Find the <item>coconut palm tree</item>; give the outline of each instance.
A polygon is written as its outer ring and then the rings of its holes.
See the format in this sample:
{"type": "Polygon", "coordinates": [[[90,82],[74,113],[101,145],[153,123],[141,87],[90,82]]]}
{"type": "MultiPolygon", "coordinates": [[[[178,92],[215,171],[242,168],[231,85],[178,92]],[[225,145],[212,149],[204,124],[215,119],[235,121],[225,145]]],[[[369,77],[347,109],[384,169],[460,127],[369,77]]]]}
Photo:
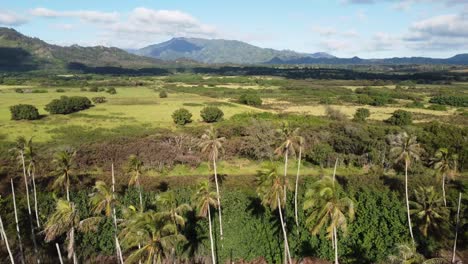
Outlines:
{"type": "Polygon", "coordinates": [[[425,259],[424,256],[418,253],[414,244],[400,244],[396,246],[397,251],[395,255],[388,256],[388,263],[393,264],[448,264],[449,262],[442,258],[425,259]]]}
{"type": "Polygon", "coordinates": [[[77,263],[75,248],[75,230],[79,227],[80,221],[80,217],[78,212],[74,203],[63,199],[58,199],[56,205],[56,209],[54,213],[50,216],[45,224],[44,235],[45,233],[45,241],[49,242],[66,233],[66,241],[67,245],[68,259],[73,259],[73,263],[77,263]]]}
{"type": "Polygon", "coordinates": [[[8,252],[11,264],[15,264],[14,258],[11,250],[9,244],[8,239],[6,235],[1,216],[0,217],[0,232],[2,239],[3,239],[8,252]]]}
{"type": "Polygon", "coordinates": [[[298,189],[300,172],[302,155],[302,151],[304,144],[304,138],[300,136],[296,136],[295,138],[295,142],[297,143],[299,151],[298,150],[297,169],[295,184],[294,204],[295,210],[295,220],[297,228],[299,226],[298,217],[298,189]]]}
{"type": "Polygon", "coordinates": [[[32,137],[26,142],[25,147],[24,155],[28,164],[27,167],[28,176],[32,179],[33,190],[34,202],[35,214],[37,227],[40,228],[39,213],[37,197],[36,185],[35,181],[36,161],[36,155],[34,151],[33,146],[32,137]]]}
{"type": "Polygon", "coordinates": [[[272,210],[278,210],[279,215],[283,234],[285,251],[284,262],[290,264],[292,263],[287,235],[285,219],[283,217],[283,212],[282,212],[284,205],[280,202],[284,200],[284,188],[287,188],[287,179],[286,181],[278,174],[277,169],[273,164],[269,164],[262,170],[257,172],[257,193],[262,201],[262,205],[268,207],[272,210]]]}
{"type": "Polygon", "coordinates": [[[216,264],[216,260],[214,250],[213,234],[212,229],[211,211],[211,207],[218,208],[218,204],[217,193],[211,191],[211,187],[209,181],[204,180],[199,183],[197,187],[197,190],[193,198],[194,203],[196,208],[198,212],[198,216],[204,218],[208,217],[209,229],[209,233],[211,250],[212,260],[212,264],[216,264]]]}
{"type": "Polygon", "coordinates": [[[421,146],[417,142],[417,138],[414,136],[410,136],[405,132],[389,137],[390,145],[391,146],[390,155],[394,160],[395,163],[404,162],[405,170],[405,195],[407,211],[408,224],[411,238],[413,243],[415,243],[412,228],[410,212],[409,204],[408,185],[408,169],[411,165],[413,160],[419,160],[422,150],[421,146]]]}
{"type": "Polygon", "coordinates": [[[427,238],[429,231],[432,235],[434,233],[438,233],[446,228],[445,224],[449,216],[449,210],[444,206],[442,197],[435,191],[434,187],[430,186],[431,187],[419,187],[415,192],[415,201],[410,201],[410,214],[415,216],[417,222],[420,230],[423,236],[427,238]]]}
{"type": "Polygon", "coordinates": [[[25,154],[24,156],[26,145],[26,139],[21,136],[16,139],[14,148],[10,149],[10,151],[14,152],[17,156],[17,157],[21,164],[23,169],[23,176],[26,193],[27,204],[28,208],[28,214],[32,214],[29,195],[29,179],[27,178],[26,171],[25,154]]]}
{"type": "MultiPolygon", "coordinates": [[[[297,137],[299,129],[298,128],[292,129],[288,124],[284,123],[279,131],[280,135],[283,140],[282,144],[274,151],[277,156],[283,156],[285,164],[284,165],[284,174],[283,181],[286,182],[287,175],[288,161],[289,154],[296,156],[296,150],[295,152],[296,147],[297,137]]],[[[286,186],[284,183],[283,195],[284,203],[286,203],[286,197],[287,199],[286,190],[286,186]]]]}
{"type": "Polygon", "coordinates": [[[442,176],[442,185],[443,201],[445,206],[447,206],[445,188],[446,177],[453,178],[456,174],[457,168],[457,164],[458,156],[449,152],[448,148],[440,148],[435,154],[433,161],[433,165],[438,174],[442,176]]]}
{"type": "Polygon", "coordinates": [[[126,259],[126,263],[135,263],[140,261],[140,259],[146,259],[146,263],[162,263],[162,260],[170,256],[172,249],[176,247],[178,243],[186,240],[185,237],[177,232],[177,226],[173,224],[170,214],[165,212],[157,212],[150,210],[150,211],[133,214],[131,218],[127,220],[125,227],[121,232],[122,244],[125,249],[130,252],[130,256],[126,259]]]}
{"type": "Polygon", "coordinates": [[[206,129],[204,134],[202,135],[200,144],[199,145],[201,149],[202,153],[206,153],[211,161],[212,162],[215,182],[217,197],[217,203],[219,214],[220,237],[222,241],[223,239],[222,213],[221,204],[221,200],[220,202],[221,197],[219,187],[216,162],[219,157],[220,152],[224,152],[223,146],[222,146],[225,141],[225,137],[219,137],[216,129],[212,126],[208,129],[206,129]]]}
{"type": "Polygon", "coordinates": [[[69,150],[64,150],[66,151],[61,151],[55,154],[53,162],[55,165],[58,176],[54,182],[53,187],[56,188],[65,188],[67,201],[70,201],[70,184],[73,173],[72,175],[74,165],[73,160],[76,154],[76,152],[69,150]]]}
{"type": "Polygon", "coordinates": [[[105,217],[111,217],[113,212],[113,207],[118,204],[118,201],[110,188],[106,184],[105,182],[101,181],[96,181],[95,185],[93,188],[94,192],[90,194],[89,202],[91,206],[93,214],[99,215],[104,212],[105,217]]]}
{"type": "Polygon", "coordinates": [[[192,210],[191,206],[187,204],[178,204],[176,198],[174,191],[167,191],[157,196],[156,202],[159,206],[164,212],[168,213],[173,224],[179,227],[183,228],[185,224],[185,219],[183,215],[188,211],[192,210]]]}
{"type": "Polygon", "coordinates": [[[14,186],[13,179],[11,179],[11,186],[13,202],[14,213],[15,219],[16,229],[18,241],[19,248],[21,259],[21,263],[25,264],[24,259],[24,253],[23,248],[21,235],[19,225],[17,210],[16,201],[15,190],[14,186]]]}
{"type": "Polygon", "coordinates": [[[143,206],[142,193],[140,181],[140,177],[142,173],[143,163],[136,155],[130,155],[127,165],[127,172],[131,174],[130,175],[129,185],[133,185],[136,186],[139,192],[139,196],[140,210],[143,211],[143,206]]]}
{"type": "Polygon", "coordinates": [[[305,195],[304,208],[308,213],[306,220],[306,224],[313,235],[317,235],[324,226],[326,227],[327,234],[334,244],[333,246],[335,253],[335,264],[338,264],[338,241],[337,230],[340,229],[346,235],[348,220],[353,221],[355,212],[353,201],[347,197],[340,197],[339,184],[335,183],[331,177],[324,177],[324,178],[314,183],[307,191],[305,195]]]}

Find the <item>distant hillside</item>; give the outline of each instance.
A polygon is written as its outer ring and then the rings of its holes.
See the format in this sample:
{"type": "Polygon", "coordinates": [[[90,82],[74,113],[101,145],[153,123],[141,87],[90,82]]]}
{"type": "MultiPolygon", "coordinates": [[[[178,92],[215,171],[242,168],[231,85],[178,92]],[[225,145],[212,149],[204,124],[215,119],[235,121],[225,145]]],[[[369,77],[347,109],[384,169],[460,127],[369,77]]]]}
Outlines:
{"type": "Polygon", "coordinates": [[[423,57],[411,57],[376,59],[362,59],[358,57],[348,58],[318,58],[306,57],[291,59],[283,59],[276,57],[266,63],[267,64],[337,64],[361,65],[384,64],[386,65],[391,64],[397,65],[408,64],[436,64],[459,65],[468,65],[468,54],[460,54],[449,58],[443,59],[438,59],[423,57]]]}
{"type": "Polygon", "coordinates": [[[199,62],[208,63],[224,63],[247,64],[259,64],[267,62],[274,58],[278,58],[284,60],[298,59],[303,57],[318,58],[335,58],[331,55],[326,53],[316,53],[312,54],[300,53],[288,50],[277,50],[257,47],[244,42],[233,40],[189,38],[174,38],[170,40],[159,44],[151,45],[141,49],[130,51],[140,55],[165,60],[176,60],[182,58],[191,59],[199,62]]]}
{"type": "Polygon", "coordinates": [[[20,33],[13,29],[0,27],[0,69],[15,70],[24,70],[48,68],[64,68],[70,63],[80,63],[91,67],[106,66],[132,68],[153,67],[158,63],[162,63],[162,61],[144,57],[138,56],[117,48],[99,46],[93,47],[83,47],[76,45],[65,47],[49,44],[37,38],[31,38],[20,33]]]}

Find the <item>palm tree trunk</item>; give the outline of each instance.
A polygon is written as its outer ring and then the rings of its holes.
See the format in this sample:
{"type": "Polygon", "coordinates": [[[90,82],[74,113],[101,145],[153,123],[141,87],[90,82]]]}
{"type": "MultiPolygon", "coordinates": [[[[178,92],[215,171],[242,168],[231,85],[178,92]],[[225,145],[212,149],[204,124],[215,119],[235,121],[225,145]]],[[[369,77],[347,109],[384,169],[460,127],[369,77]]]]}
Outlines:
{"type": "Polygon", "coordinates": [[[14,260],[10,247],[8,241],[4,228],[3,223],[1,216],[0,217],[0,231],[4,239],[5,244],[10,258],[11,263],[13,264],[15,263],[14,260]]]}
{"type": "Polygon", "coordinates": [[[143,208],[142,195],[141,185],[140,182],[139,175],[137,175],[136,179],[138,187],[139,194],[140,210],[142,212],[143,212],[143,208]]]}
{"type": "Polygon", "coordinates": [[[337,167],[338,163],[338,158],[336,158],[335,165],[334,164],[333,178],[332,176],[333,180],[333,185],[335,181],[337,167]]]}
{"type": "Polygon", "coordinates": [[[29,194],[29,183],[27,178],[26,171],[25,160],[23,151],[21,151],[20,154],[21,159],[22,163],[23,171],[24,180],[26,192],[27,201],[28,209],[29,214],[32,214],[31,209],[29,194]]]}
{"type": "Polygon", "coordinates": [[[457,212],[456,225],[455,235],[453,251],[452,256],[452,263],[455,263],[456,253],[456,248],[458,235],[458,231],[460,216],[460,208],[462,195],[461,192],[459,193],[458,206],[457,212]]]}
{"type": "Polygon", "coordinates": [[[68,174],[64,175],[66,176],[66,193],[67,201],[70,202],[70,196],[69,191],[70,185],[69,176],[68,174]]]}
{"type": "Polygon", "coordinates": [[[298,185],[300,172],[301,160],[302,150],[302,146],[299,146],[299,149],[298,164],[296,177],[295,188],[294,204],[295,208],[295,216],[296,226],[299,227],[298,218],[298,185]]]}
{"type": "Polygon", "coordinates": [[[335,264],[339,264],[338,259],[338,243],[337,232],[336,227],[333,227],[333,233],[332,237],[334,238],[333,240],[334,246],[335,260],[335,264]]]}
{"type": "Polygon", "coordinates": [[[212,264],[216,264],[216,262],[214,250],[214,245],[213,241],[212,228],[211,217],[210,208],[208,204],[208,212],[209,226],[210,242],[211,248],[212,260],[212,264]]]}
{"type": "Polygon", "coordinates": [[[410,234],[412,240],[413,246],[415,242],[413,234],[411,221],[409,204],[408,185],[408,162],[409,161],[405,160],[405,194],[407,211],[407,215],[409,228],[410,234]]]}
{"type": "Polygon", "coordinates": [[[222,212],[220,198],[220,194],[218,180],[217,172],[216,159],[213,159],[213,165],[215,182],[216,186],[217,196],[218,207],[219,213],[220,231],[220,236],[221,240],[223,240],[223,236],[222,217],[222,212]]]}
{"type": "MultiPolygon", "coordinates": [[[[69,250],[71,250],[73,261],[74,264],[76,264],[78,263],[75,251],[74,240],[75,227],[72,227],[71,232],[70,239],[69,244],[70,242],[69,250]]],[[[70,255],[69,256],[70,258],[70,255]]]]}
{"type": "Polygon", "coordinates": [[[56,248],[58,253],[60,264],[63,264],[63,261],[59,245],[58,243],[54,244],[56,245],[56,248]]]}
{"type": "Polygon", "coordinates": [[[35,180],[35,170],[34,166],[31,175],[33,186],[34,203],[35,210],[35,214],[37,225],[37,226],[40,230],[41,225],[40,227],[39,214],[37,198],[37,194],[35,180]]]}
{"type": "MultiPolygon", "coordinates": [[[[116,211],[114,206],[112,203],[112,213],[114,224],[114,229],[115,235],[114,233],[115,238],[116,248],[116,252],[121,264],[124,264],[122,253],[118,237],[118,232],[116,216],[116,211]]],[[[112,195],[114,199],[115,197],[114,198],[115,193],[115,178],[114,169],[114,165],[113,162],[111,166],[112,184],[112,195]]]]}
{"type": "Polygon", "coordinates": [[[292,264],[291,256],[290,253],[289,246],[286,229],[286,225],[284,220],[283,217],[281,206],[281,202],[279,196],[277,197],[279,216],[280,214],[280,220],[284,238],[284,245],[286,253],[285,260],[285,262],[291,264],[292,264]],[[286,262],[287,259],[288,262],[286,262]]]}
{"type": "Polygon", "coordinates": [[[285,158],[284,175],[284,193],[284,201],[286,207],[287,193],[287,188],[286,184],[287,180],[287,170],[288,158],[289,148],[287,148],[285,154],[285,158]]]}
{"type": "Polygon", "coordinates": [[[11,179],[11,184],[13,200],[14,210],[15,219],[16,227],[17,234],[19,247],[21,259],[21,263],[24,264],[24,253],[23,249],[21,236],[19,226],[17,210],[16,203],[15,190],[14,188],[13,179],[11,179]]]}
{"type": "Polygon", "coordinates": [[[447,207],[446,195],[445,188],[445,181],[446,175],[447,174],[443,173],[442,178],[442,186],[444,206],[447,207]]]}

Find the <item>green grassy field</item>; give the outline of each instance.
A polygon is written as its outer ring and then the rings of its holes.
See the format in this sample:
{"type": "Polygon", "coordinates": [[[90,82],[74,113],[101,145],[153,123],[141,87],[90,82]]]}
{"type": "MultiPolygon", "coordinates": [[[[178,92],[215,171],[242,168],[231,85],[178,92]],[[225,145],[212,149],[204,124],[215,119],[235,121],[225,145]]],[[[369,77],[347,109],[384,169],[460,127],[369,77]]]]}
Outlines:
{"type": "Polygon", "coordinates": [[[194,122],[190,125],[195,125],[200,122],[200,110],[206,105],[217,103],[224,113],[226,119],[237,113],[257,111],[261,110],[234,103],[224,104],[225,100],[206,97],[192,94],[178,93],[170,93],[168,98],[159,98],[159,93],[145,87],[123,87],[117,88],[117,94],[111,95],[104,92],[84,92],[76,88],[64,88],[66,93],[56,93],[57,88],[47,89],[48,93],[16,93],[11,86],[1,86],[0,91],[0,133],[9,141],[22,134],[29,138],[32,134],[37,142],[50,141],[53,137],[53,131],[58,128],[71,127],[81,127],[85,129],[96,129],[101,128],[110,129],[122,126],[136,126],[174,128],[171,114],[177,109],[183,107],[189,110],[193,115],[194,122]],[[103,104],[98,104],[90,109],[69,115],[50,115],[44,110],[44,106],[52,100],[64,96],[85,96],[89,98],[100,96],[105,96],[108,101],[103,104]],[[16,104],[32,104],[38,108],[41,115],[45,115],[41,120],[33,121],[11,121],[9,107],[16,104]]]}

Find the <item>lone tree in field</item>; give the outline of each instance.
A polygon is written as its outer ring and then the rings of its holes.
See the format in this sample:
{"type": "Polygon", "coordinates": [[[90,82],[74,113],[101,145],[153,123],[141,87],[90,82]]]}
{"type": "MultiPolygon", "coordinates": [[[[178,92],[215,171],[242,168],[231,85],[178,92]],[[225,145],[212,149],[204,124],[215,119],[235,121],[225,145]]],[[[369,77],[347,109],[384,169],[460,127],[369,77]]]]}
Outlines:
{"type": "Polygon", "coordinates": [[[211,123],[221,121],[224,115],[224,114],[220,108],[212,106],[207,106],[201,110],[200,115],[202,118],[204,122],[211,123]]]}
{"type": "Polygon", "coordinates": [[[40,118],[40,116],[38,110],[35,106],[31,105],[23,104],[19,104],[10,107],[11,117],[12,120],[35,120],[40,118]]]}
{"type": "Polygon", "coordinates": [[[457,172],[457,167],[458,155],[450,153],[447,148],[440,148],[435,154],[433,161],[434,168],[441,177],[442,179],[442,187],[443,201],[445,206],[447,206],[445,187],[446,178],[454,178],[457,172]]]}
{"type": "Polygon", "coordinates": [[[207,128],[201,138],[200,147],[202,152],[208,155],[209,160],[211,160],[213,167],[214,177],[216,189],[217,197],[217,201],[219,213],[220,229],[220,233],[221,241],[223,238],[222,214],[219,185],[217,171],[217,161],[219,157],[219,153],[225,152],[222,145],[225,141],[225,137],[219,137],[216,129],[212,125],[208,130],[207,128]]]}
{"type": "Polygon", "coordinates": [[[283,216],[283,211],[284,205],[280,202],[284,200],[284,189],[287,188],[287,180],[285,181],[277,172],[277,170],[273,163],[271,164],[263,170],[257,172],[257,193],[261,200],[263,205],[270,208],[272,210],[278,210],[284,241],[285,254],[284,258],[284,262],[291,264],[292,262],[287,235],[286,226],[285,220],[283,216]]]}
{"type": "Polygon", "coordinates": [[[208,217],[209,229],[209,233],[211,250],[212,260],[212,264],[216,264],[216,259],[214,250],[213,233],[212,228],[211,211],[211,207],[215,208],[219,207],[217,202],[218,198],[216,192],[211,192],[211,187],[209,181],[205,180],[198,183],[197,190],[193,198],[193,200],[196,206],[195,206],[198,212],[198,216],[204,218],[208,217]]]}
{"type": "Polygon", "coordinates": [[[172,117],[175,124],[183,126],[184,125],[192,122],[192,115],[188,110],[184,108],[181,108],[173,112],[172,117]]]}
{"type": "Polygon", "coordinates": [[[340,197],[340,193],[338,189],[339,185],[330,177],[325,177],[317,182],[305,193],[304,210],[309,212],[309,213],[306,219],[306,224],[314,235],[318,234],[325,225],[328,236],[332,241],[335,254],[335,264],[338,264],[338,237],[337,230],[340,229],[345,235],[347,231],[347,224],[348,220],[353,221],[355,212],[353,201],[347,197],[340,197]]]}
{"type": "Polygon", "coordinates": [[[143,203],[141,187],[140,178],[141,173],[142,175],[143,162],[135,155],[131,155],[129,158],[127,165],[127,171],[130,175],[129,185],[131,186],[135,186],[138,190],[139,194],[139,199],[140,211],[143,212],[143,203]]]}
{"type": "Polygon", "coordinates": [[[405,132],[388,137],[391,145],[390,155],[394,160],[395,164],[396,163],[404,162],[405,170],[405,195],[407,211],[408,223],[410,234],[413,244],[415,243],[412,228],[411,220],[409,203],[408,184],[408,168],[410,167],[413,160],[419,160],[422,150],[421,146],[417,142],[416,137],[410,136],[405,132]]]}

